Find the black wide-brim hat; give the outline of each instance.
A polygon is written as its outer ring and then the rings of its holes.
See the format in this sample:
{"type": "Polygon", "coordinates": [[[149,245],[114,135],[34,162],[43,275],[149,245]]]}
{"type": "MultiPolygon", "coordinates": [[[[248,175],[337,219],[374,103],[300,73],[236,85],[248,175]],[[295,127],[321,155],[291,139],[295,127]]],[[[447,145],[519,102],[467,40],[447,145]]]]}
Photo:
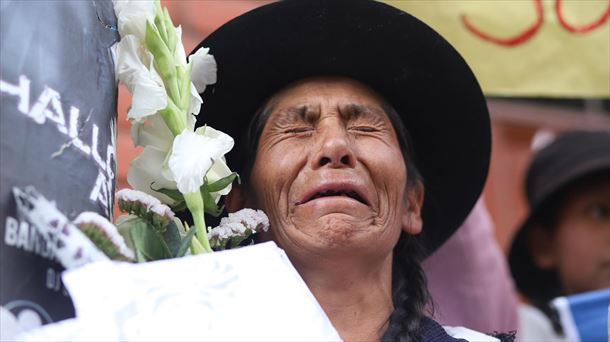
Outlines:
{"type": "Polygon", "coordinates": [[[512,242],[508,256],[510,269],[519,291],[531,300],[545,302],[554,297],[561,295],[561,285],[554,272],[540,268],[535,264],[533,256],[528,246],[528,233],[536,223],[543,209],[555,198],[573,184],[590,176],[603,172],[610,173],[610,131],[571,131],[561,135],[546,147],[538,151],[528,167],[525,183],[525,191],[529,207],[528,215],[519,228],[512,242]]]}
{"type": "Polygon", "coordinates": [[[270,96],[294,81],[315,76],[343,76],[357,80],[375,90],[395,108],[411,136],[417,167],[424,177],[425,195],[423,211],[424,227],[421,235],[428,254],[432,253],[459,227],[478,199],[485,182],[489,163],[491,142],[489,117],[484,97],[476,79],[466,62],[450,44],[431,28],[411,15],[383,3],[363,0],[284,0],[257,8],[230,21],[208,36],[196,47],[209,47],[217,62],[217,83],[204,91],[202,109],[197,119],[197,125],[207,124],[236,138],[236,148],[227,155],[228,165],[239,172],[247,159],[243,145],[250,120],[270,96]]]}

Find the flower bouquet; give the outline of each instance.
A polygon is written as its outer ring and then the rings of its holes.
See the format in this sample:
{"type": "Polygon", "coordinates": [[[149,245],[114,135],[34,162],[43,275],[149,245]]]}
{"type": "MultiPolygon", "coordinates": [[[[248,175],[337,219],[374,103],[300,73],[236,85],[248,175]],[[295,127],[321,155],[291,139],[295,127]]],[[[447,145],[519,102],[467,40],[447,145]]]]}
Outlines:
{"type": "Polygon", "coordinates": [[[116,225],[139,262],[183,256],[189,249],[192,254],[211,252],[213,246],[219,249],[237,245],[251,234],[268,227],[268,220],[262,211],[246,210],[223,219],[220,226],[208,232],[205,222],[204,212],[218,217],[222,210],[217,204],[221,196],[230,193],[232,183],[238,176],[226,166],[224,155],[232,149],[234,143],[231,137],[206,125],[195,130],[195,118],[203,102],[199,95],[207,85],[216,83],[216,62],[206,48],[199,48],[187,61],[181,39],[181,27],[174,27],[167,9],[161,9],[159,1],[116,1],[115,8],[121,40],[116,46],[117,76],[133,94],[133,102],[127,116],[132,122],[131,134],[135,145],[144,147],[144,151],[132,162],[128,175],[128,182],[137,190],[122,190],[117,193],[119,208],[128,215],[119,218],[116,225]],[[175,218],[173,212],[189,210],[194,222],[193,228],[175,218]]]}
{"type": "MultiPolygon", "coordinates": [[[[66,235],[48,220],[39,220],[38,229],[52,241],[62,241],[57,250],[73,251],[61,255],[60,262],[68,269],[90,261],[107,258],[120,261],[141,262],[181,257],[187,254],[200,254],[237,246],[252,234],[268,228],[268,219],[261,210],[245,209],[222,219],[219,226],[212,229],[206,226],[204,213],[219,216],[223,210],[218,205],[220,198],[231,191],[231,185],[239,176],[226,165],[224,155],[232,149],[234,142],[230,136],[209,126],[195,128],[195,116],[199,113],[202,102],[200,95],[208,84],[216,83],[216,61],[206,48],[201,48],[187,59],[181,39],[181,28],[174,26],[167,10],[162,8],[158,1],[115,1],[114,6],[118,21],[118,29],[121,39],[113,48],[116,64],[116,74],[120,82],[126,85],[133,97],[127,116],[131,123],[131,136],[135,145],[144,147],[143,152],[132,162],[128,172],[128,182],[134,189],[122,189],[116,193],[119,208],[124,214],[113,224],[100,215],[90,212],[81,213],[72,223],[63,218],[72,233],[66,235]],[[190,211],[194,226],[190,226],[176,217],[175,212],[190,211]]],[[[32,215],[32,208],[46,207],[48,216],[59,217],[61,213],[54,211],[35,190],[30,188],[25,190],[15,189],[14,193],[20,208],[32,215]]]]}
{"type": "Polygon", "coordinates": [[[218,227],[206,227],[204,213],[219,216],[224,211],[218,204],[221,197],[231,192],[231,184],[240,177],[227,166],[224,155],[232,149],[234,142],[230,136],[209,126],[195,128],[195,116],[199,113],[202,100],[199,94],[209,85],[216,82],[216,62],[204,47],[187,58],[181,40],[181,28],[174,26],[167,10],[161,8],[159,0],[114,0],[114,6],[121,40],[113,48],[117,78],[133,93],[132,103],[127,115],[132,124],[131,137],[135,145],[144,147],[143,151],[130,165],[127,181],[134,189],[122,189],[115,194],[122,214],[114,223],[95,213],[86,212],[71,221],[33,187],[12,189],[18,209],[54,249],[55,256],[67,270],[61,275],[73,301],[77,317],[27,332],[20,339],[31,341],[51,340],[283,340],[295,338],[309,340],[338,340],[339,336],[307,287],[282,251],[273,242],[235,250],[251,235],[269,228],[268,218],[261,210],[245,209],[222,218],[218,227]],[[188,211],[193,221],[192,226],[178,218],[177,212],[188,211]],[[220,254],[210,252],[233,248],[220,254]],[[199,255],[191,258],[180,258],[186,255],[199,255]]]}

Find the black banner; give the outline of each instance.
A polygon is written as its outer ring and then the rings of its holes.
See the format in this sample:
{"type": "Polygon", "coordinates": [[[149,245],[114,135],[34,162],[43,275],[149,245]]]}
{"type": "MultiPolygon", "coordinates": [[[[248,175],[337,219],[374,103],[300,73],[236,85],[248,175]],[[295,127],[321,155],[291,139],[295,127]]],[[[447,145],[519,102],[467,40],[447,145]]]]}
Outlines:
{"type": "Polygon", "coordinates": [[[61,282],[61,265],[57,263],[51,246],[47,245],[32,225],[17,214],[11,187],[33,186],[46,198],[55,201],[58,208],[71,220],[84,211],[94,211],[108,217],[112,214],[116,161],[115,142],[117,89],[110,47],[119,39],[112,2],[96,0],[69,1],[37,1],[1,0],[0,5],[0,235],[0,305],[3,339],[20,330],[75,316],[73,306],[61,282]]]}

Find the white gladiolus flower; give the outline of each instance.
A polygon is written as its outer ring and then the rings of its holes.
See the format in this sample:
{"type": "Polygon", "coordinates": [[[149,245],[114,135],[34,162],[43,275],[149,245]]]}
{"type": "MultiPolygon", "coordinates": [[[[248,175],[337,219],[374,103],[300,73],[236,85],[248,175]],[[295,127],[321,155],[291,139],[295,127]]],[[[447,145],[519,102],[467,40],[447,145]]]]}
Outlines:
{"type": "MultiPolygon", "coordinates": [[[[151,146],[163,151],[170,151],[174,137],[170,130],[159,115],[149,116],[145,121],[136,121],[132,122],[131,130],[130,131],[132,140],[135,146],[151,146]]],[[[192,130],[192,125],[190,129],[192,130]]]]}
{"type": "MultiPolygon", "coordinates": [[[[133,94],[132,105],[128,113],[133,125],[131,132],[135,146],[144,145],[144,151],[132,162],[128,172],[128,182],[134,188],[154,196],[171,206],[185,204],[193,216],[196,228],[196,240],[191,245],[192,250],[197,253],[211,251],[206,234],[203,202],[208,200],[208,195],[200,194],[200,189],[204,183],[210,184],[232,174],[223,156],[232,149],[234,142],[230,136],[208,127],[201,128],[194,132],[195,118],[192,114],[198,115],[202,102],[199,93],[203,92],[206,86],[216,82],[216,63],[207,48],[201,48],[187,61],[184,50],[181,27],[174,27],[166,9],[161,8],[159,0],[142,3],[138,0],[122,2],[115,0],[115,9],[119,22],[119,30],[122,40],[113,50],[117,60],[116,74],[119,80],[126,85],[133,94]],[[176,189],[183,194],[184,204],[174,190],[176,189]]],[[[230,185],[215,193],[209,194],[217,203],[221,195],[227,194],[232,189],[230,185]]],[[[165,221],[159,221],[158,228],[163,231],[165,221]]]]}
{"type": "MultiPolygon", "coordinates": [[[[206,178],[209,184],[213,183],[225,177],[229,176],[232,172],[227,165],[225,157],[223,156],[214,162],[214,163],[206,175],[206,178]]],[[[227,187],[217,192],[211,193],[212,196],[215,202],[218,203],[221,196],[229,194],[232,188],[231,183],[227,187]]]]}
{"type": "MultiPolygon", "coordinates": [[[[230,151],[234,144],[233,138],[224,133],[209,126],[208,126],[198,128],[196,132],[212,139],[219,139],[225,141],[226,144],[230,145],[225,153],[223,153],[221,157],[215,160],[212,166],[206,174],[206,179],[210,184],[215,182],[230,175],[232,172],[227,165],[224,155],[230,151]]],[[[217,204],[221,195],[226,195],[232,190],[232,186],[230,183],[227,187],[217,192],[211,194],[217,204]]]]}
{"type": "Polygon", "coordinates": [[[147,116],[155,114],[167,106],[167,95],[161,78],[153,66],[152,55],[148,52],[141,49],[141,44],[135,35],[129,35],[123,37],[120,42],[116,44],[117,66],[117,73],[119,80],[125,84],[133,95],[131,107],[128,112],[128,118],[134,120],[140,120],[147,116]]]}
{"type": "MultiPolygon", "coordinates": [[[[209,49],[200,48],[196,54],[199,53],[198,57],[192,58],[195,54],[188,57],[188,62],[192,65],[190,91],[191,99],[187,114],[191,114],[198,115],[201,106],[203,102],[199,93],[202,93],[207,85],[216,83],[216,74],[217,70],[216,63],[212,55],[206,54],[209,49]],[[204,50],[200,54],[199,50],[204,50]]],[[[187,63],[186,64],[187,59],[181,37],[182,35],[181,25],[175,28],[177,37],[176,48],[174,57],[176,64],[186,67],[187,63]]]]}
{"type": "Polygon", "coordinates": [[[177,189],[177,186],[173,178],[165,176],[170,172],[167,168],[167,161],[168,151],[164,151],[148,145],[141,154],[131,162],[127,179],[131,187],[156,197],[166,204],[172,205],[176,202],[169,197],[159,192],[154,191],[153,189],[177,189]],[[165,167],[166,172],[163,171],[165,167]]]}
{"type": "Polygon", "coordinates": [[[186,59],[185,49],[182,42],[182,29],[180,25],[176,27],[175,26],[176,37],[177,37],[175,53],[174,57],[175,57],[177,63],[180,63],[180,65],[186,65],[187,57],[186,59]]]}
{"type": "Polygon", "coordinates": [[[186,130],[175,138],[169,160],[169,168],[180,192],[185,193],[197,192],[203,184],[204,178],[214,163],[232,149],[234,142],[232,138],[226,134],[210,127],[202,127],[195,132],[186,130]]]}
{"type": "Polygon", "coordinates": [[[131,0],[114,0],[113,3],[116,16],[117,17],[118,27],[121,36],[134,35],[141,41],[143,41],[145,36],[146,21],[154,22],[155,12],[155,6],[153,1],[131,0]]]}
{"type": "Polygon", "coordinates": [[[199,112],[202,104],[202,100],[198,93],[203,93],[207,85],[214,84],[216,83],[217,66],[214,57],[208,53],[209,48],[199,48],[196,52],[188,57],[189,63],[192,64],[192,69],[191,78],[192,82],[190,87],[191,101],[189,109],[189,113],[197,115],[199,112]]]}
{"type": "MultiPolygon", "coordinates": [[[[135,0],[115,0],[114,6],[118,21],[118,28],[123,40],[116,45],[117,65],[117,74],[122,82],[126,84],[129,89],[133,94],[132,106],[128,114],[129,119],[138,120],[146,116],[154,114],[167,106],[166,92],[162,81],[154,67],[152,55],[144,47],[146,20],[153,24],[155,16],[155,9],[154,2],[135,0]]],[[[190,89],[191,99],[187,114],[198,114],[202,103],[199,93],[203,92],[206,86],[216,82],[216,63],[213,57],[208,54],[209,48],[201,48],[194,54],[187,59],[192,65],[191,84],[190,89]]],[[[187,61],[182,40],[182,30],[180,26],[174,28],[176,36],[176,46],[174,54],[174,62],[176,66],[187,67],[187,61]]]]}
{"type": "Polygon", "coordinates": [[[195,88],[198,93],[202,93],[205,89],[207,85],[214,84],[216,83],[217,67],[216,62],[213,56],[209,54],[209,48],[202,48],[204,47],[198,49],[195,53],[189,56],[189,63],[192,63],[192,73],[191,78],[195,88]]]}
{"type": "MultiPolygon", "coordinates": [[[[172,206],[175,202],[167,196],[151,189],[151,187],[155,189],[178,189],[174,175],[170,169],[168,162],[172,154],[173,136],[159,115],[149,116],[146,121],[134,122],[131,129],[131,136],[136,146],[145,146],[144,151],[132,162],[128,172],[128,183],[135,189],[152,195],[172,206]]],[[[214,158],[213,164],[201,167],[201,173],[193,176],[202,180],[205,175],[210,184],[233,173],[226,164],[224,156],[233,146],[233,139],[229,136],[208,126],[199,128],[196,133],[190,131],[194,125],[194,119],[190,115],[191,119],[188,123],[189,128],[185,131],[204,139],[203,145],[198,145],[194,150],[186,150],[183,156],[187,161],[196,161],[195,156],[203,152],[207,153],[203,157],[208,156],[214,158]],[[217,152],[211,151],[216,148],[217,152]]],[[[220,191],[211,194],[217,203],[221,196],[230,193],[231,185],[220,191]]],[[[201,140],[196,137],[196,141],[201,140]]]]}

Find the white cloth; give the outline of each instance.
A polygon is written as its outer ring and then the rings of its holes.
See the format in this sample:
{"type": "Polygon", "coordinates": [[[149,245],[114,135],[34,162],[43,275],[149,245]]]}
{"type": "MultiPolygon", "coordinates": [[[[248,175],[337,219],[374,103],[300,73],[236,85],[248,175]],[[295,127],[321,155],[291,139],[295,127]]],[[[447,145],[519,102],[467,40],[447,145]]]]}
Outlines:
{"type": "Polygon", "coordinates": [[[470,342],[501,342],[498,338],[484,334],[474,330],[459,326],[457,327],[447,326],[443,326],[443,328],[447,333],[449,335],[454,338],[459,339],[463,339],[470,342]]]}
{"type": "Polygon", "coordinates": [[[566,337],[558,334],[553,329],[551,321],[548,318],[542,311],[533,306],[525,304],[521,304],[519,307],[519,320],[520,326],[517,335],[520,342],[537,342],[541,341],[548,342],[567,342],[566,337]]]}
{"type": "Polygon", "coordinates": [[[64,273],[63,278],[74,302],[77,318],[50,325],[28,333],[22,337],[28,341],[189,341],[193,340],[234,341],[287,341],[291,340],[314,341],[339,341],[340,337],[306,285],[285,255],[273,242],[233,250],[148,263],[136,264],[113,262],[98,262],[64,273]]]}

